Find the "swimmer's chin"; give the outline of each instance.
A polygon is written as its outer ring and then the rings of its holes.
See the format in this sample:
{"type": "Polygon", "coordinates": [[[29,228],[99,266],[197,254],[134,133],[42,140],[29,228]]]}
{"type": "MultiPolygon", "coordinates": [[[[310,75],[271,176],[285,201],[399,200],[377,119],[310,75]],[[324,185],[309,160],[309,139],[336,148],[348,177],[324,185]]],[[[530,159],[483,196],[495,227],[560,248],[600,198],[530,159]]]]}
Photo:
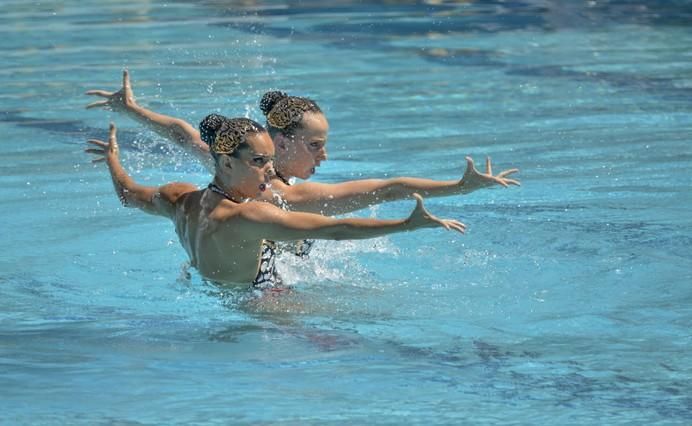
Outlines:
{"type": "Polygon", "coordinates": [[[313,167],[309,169],[302,175],[304,176],[297,176],[300,178],[304,180],[306,180],[308,179],[316,173],[316,169],[317,168],[313,167]]]}

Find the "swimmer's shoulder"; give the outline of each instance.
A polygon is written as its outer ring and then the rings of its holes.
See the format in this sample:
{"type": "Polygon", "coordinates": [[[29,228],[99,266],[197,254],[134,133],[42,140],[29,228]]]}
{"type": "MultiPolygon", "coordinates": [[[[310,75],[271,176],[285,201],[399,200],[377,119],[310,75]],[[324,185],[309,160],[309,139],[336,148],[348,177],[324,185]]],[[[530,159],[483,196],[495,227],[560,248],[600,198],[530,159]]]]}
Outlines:
{"type": "Polygon", "coordinates": [[[306,199],[314,198],[315,191],[320,189],[311,182],[304,182],[292,185],[287,184],[276,177],[271,182],[273,192],[281,197],[289,206],[298,203],[305,202],[306,199]]]}
{"type": "Polygon", "coordinates": [[[162,199],[174,205],[185,201],[192,196],[201,196],[201,191],[195,185],[183,182],[173,182],[160,187],[158,191],[158,196],[162,199]]]}
{"type": "MultiPolygon", "coordinates": [[[[181,206],[185,206],[190,203],[185,202],[192,195],[199,192],[195,186],[187,183],[170,183],[157,188],[148,201],[152,209],[152,213],[173,219],[178,215],[181,210],[181,206]]],[[[186,210],[186,206],[182,210],[186,210]]]]}
{"type": "Polygon", "coordinates": [[[282,191],[290,190],[291,186],[283,181],[279,178],[275,176],[271,179],[271,186],[273,190],[282,191]]]}

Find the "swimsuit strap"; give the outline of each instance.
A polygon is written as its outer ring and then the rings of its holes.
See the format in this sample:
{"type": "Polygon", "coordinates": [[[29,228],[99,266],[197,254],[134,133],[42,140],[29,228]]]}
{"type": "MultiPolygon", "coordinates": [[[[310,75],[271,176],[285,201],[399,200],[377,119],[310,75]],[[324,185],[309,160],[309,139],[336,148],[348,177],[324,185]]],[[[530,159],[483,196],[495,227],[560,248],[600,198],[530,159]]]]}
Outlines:
{"type": "Polygon", "coordinates": [[[213,192],[214,192],[222,196],[230,201],[237,203],[239,203],[239,202],[233,199],[230,195],[217,185],[214,183],[210,183],[207,188],[213,192]]]}
{"type": "Polygon", "coordinates": [[[274,173],[276,177],[280,180],[285,184],[290,186],[291,185],[289,180],[276,171],[274,173]]]}

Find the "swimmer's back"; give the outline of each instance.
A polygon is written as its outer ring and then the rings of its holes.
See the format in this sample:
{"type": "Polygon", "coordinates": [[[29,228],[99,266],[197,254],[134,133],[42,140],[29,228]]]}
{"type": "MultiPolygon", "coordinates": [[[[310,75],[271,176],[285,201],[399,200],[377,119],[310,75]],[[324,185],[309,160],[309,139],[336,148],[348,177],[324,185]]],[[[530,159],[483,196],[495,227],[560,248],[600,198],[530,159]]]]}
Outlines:
{"type": "Polygon", "coordinates": [[[235,285],[239,283],[246,286],[255,279],[259,265],[261,245],[262,240],[242,238],[243,230],[235,228],[241,227],[243,222],[235,219],[249,204],[239,204],[223,199],[219,200],[210,190],[196,190],[180,194],[175,200],[175,218],[176,232],[190,259],[191,265],[197,268],[202,276],[218,283],[235,285]]]}

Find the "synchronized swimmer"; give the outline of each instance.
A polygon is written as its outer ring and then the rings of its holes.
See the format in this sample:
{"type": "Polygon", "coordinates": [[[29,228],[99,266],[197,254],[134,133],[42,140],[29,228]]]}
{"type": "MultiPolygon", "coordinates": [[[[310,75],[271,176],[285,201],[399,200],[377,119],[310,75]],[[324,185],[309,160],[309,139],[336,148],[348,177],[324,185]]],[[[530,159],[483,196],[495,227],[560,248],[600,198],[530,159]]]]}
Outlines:
{"type": "MultiPolygon", "coordinates": [[[[124,205],[138,208],[149,213],[166,217],[173,221],[180,242],[187,252],[191,263],[203,277],[221,285],[266,288],[278,285],[271,277],[272,271],[261,270],[265,240],[291,241],[309,238],[338,240],[372,238],[388,234],[425,228],[438,227],[464,233],[465,225],[455,220],[439,219],[424,209],[422,197],[414,193],[417,203],[409,217],[395,220],[356,218],[338,219],[313,213],[286,211],[269,202],[257,199],[267,191],[267,184],[275,173],[273,169],[274,148],[268,133],[260,124],[245,118],[228,119],[217,115],[210,115],[200,123],[200,131],[210,143],[210,152],[216,163],[215,175],[207,188],[200,190],[188,183],[172,183],[160,187],[144,186],[134,181],[120,164],[115,125],[111,124],[108,142],[92,139],[86,152],[99,156],[93,161],[105,161],[108,166],[115,190],[124,205]]],[[[317,197],[306,200],[306,204],[314,203],[317,197]]]]}
{"type": "MultiPolygon", "coordinates": [[[[274,167],[267,177],[271,185],[271,191],[263,190],[245,197],[273,204],[281,209],[328,215],[342,214],[383,202],[407,198],[416,193],[434,197],[468,193],[481,188],[496,185],[519,185],[518,181],[507,177],[519,170],[512,169],[493,175],[490,160],[486,159],[486,173],[479,173],[471,158],[467,157],[467,169],[460,180],[444,181],[406,177],[357,180],[336,184],[304,183],[290,185],[292,178],[308,179],[327,157],[326,147],[328,128],[327,119],[317,104],[311,99],[291,96],[275,91],[264,94],[259,105],[266,117],[268,133],[257,123],[247,125],[251,135],[269,134],[272,152],[276,152],[274,167]]],[[[192,154],[219,177],[219,155],[228,155],[217,151],[217,131],[222,128],[229,129],[230,123],[238,123],[240,119],[229,119],[213,114],[204,119],[198,131],[185,121],[153,112],[138,105],[132,91],[128,73],[124,71],[122,88],[116,92],[93,90],[86,92],[105,99],[89,104],[87,108],[101,107],[124,113],[147,126],[192,154]]],[[[265,235],[257,268],[259,273],[253,280],[256,286],[273,286],[281,283],[273,260],[277,246],[265,235]]],[[[127,181],[132,182],[117,161],[117,147],[113,128],[111,137],[114,148],[102,141],[89,141],[97,147],[89,151],[103,156],[111,167],[111,173],[117,170],[113,181],[120,190],[121,200],[127,201],[123,194],[132,195],[132,191],[117,181],[116,176],[127,176],[127,181]]],[[[288,248],[297,255],[304,256],[309,252],[313,242],[309,239],[304,239],[279,247],[288,248]]],[[[217,183],[208,188],[219,196],[227,197],[230,193],[217,183]]],[[[173,184],[162,187],[168,192],[173,188],[197,189],[187,184],[173,184]]],[[[257,137],[250,136],[251,141],[242,140],[234,142],[238,146],[250,146],[257,137]]],[[[194,265],[198,264],[187,245],[183,242],[194,265]]],[[[146,204],[138,206],[150,211],[146,204]]],[[[224,280],[210,278],[215,282],[224,280]]]]}

